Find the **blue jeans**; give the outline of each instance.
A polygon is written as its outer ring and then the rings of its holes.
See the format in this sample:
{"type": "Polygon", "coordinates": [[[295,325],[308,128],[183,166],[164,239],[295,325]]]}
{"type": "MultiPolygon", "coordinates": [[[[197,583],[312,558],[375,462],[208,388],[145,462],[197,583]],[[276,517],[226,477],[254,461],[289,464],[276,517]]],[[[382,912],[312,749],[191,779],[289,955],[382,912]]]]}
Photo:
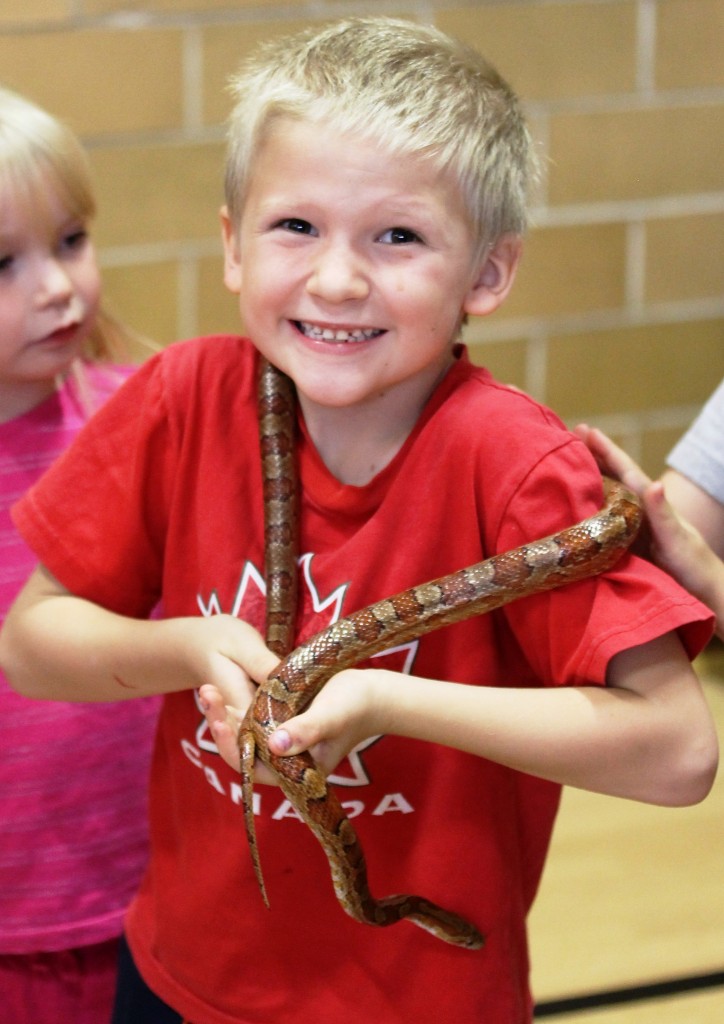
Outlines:
{"type": "Polygon", "coordinates": [[[137,969],[126,941],[123,936],[119,944],[118,967],[118,978],[111,1024],[181,1024],[182,1018],[179,1014],[157,997],[146,984],[137,969]]]}

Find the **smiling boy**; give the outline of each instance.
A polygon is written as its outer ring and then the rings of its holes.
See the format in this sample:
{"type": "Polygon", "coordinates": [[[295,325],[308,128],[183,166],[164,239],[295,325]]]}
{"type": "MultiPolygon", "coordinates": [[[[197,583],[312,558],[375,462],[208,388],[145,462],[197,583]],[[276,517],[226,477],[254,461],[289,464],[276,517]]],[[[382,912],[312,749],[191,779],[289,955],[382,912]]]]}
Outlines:
{"type": "Polygon", "coordinates": [[[198,1024],[272,1024],[289,1018],[304,1024],[440,1024],[527,1024],[532,1018],[525,919],[541,875],[562,783],[670,805],[700,800],[711,785],[717,757],[713,725],[689,662],[711,633],[710,613],[655,568],[628,555],[608,574],[431,634],[333,678],[308,711],[274,739],[280,751],[313,744],[360,830],[375,895],[414,890],[470,918],[488,938],[482,951],[455,950],[405,922],[384,930],[363,927],[339,912],[318,846],[275,788],[259,791],[257,827],[272,910],[263,909],[243,840],[234,732],[223,706],[241,709],[277,661],[258,636],[264,620],[262,487],[254,394],[261,353],[294,380],[298,399],[297,457],[301,490],[298,641],[370,602],[580,520],[602,503],[600,475],[584,446],[548,411],[471,364],[458,338],[465,316],[493,313],[511,289],[520,253],[530,144],[515,96],[485,60],[432,29],[387,19],[361,19],[271,43],[245,65],[235,80],[223,229],[226,285],[237,293],[248,338],[201,339],[173,346],[146,364],[90,428],[70,455],[17,510],[17,521],[44,564],[17,603],[2,639],[2,662],[20,690],[38,697],[108,700],[165,692],[152,784],[152,859],[126,926],[132,959],[125,962],[116,1024],[185,1019],[198,1024]],[[166,619],[142,621],[160,599],[166,619]]]}
{"type": "Polygon", "coordinates": [[[512,283],[520,250],[519,237],[503,235],[481,261],[477,250],[479,241],[456,184],[435,162],[401,154],[394,162],[382,160],[378,141],[363,138],[353,143],[330,124],[287,121],[272,130],[259,150],[239,223],[223,214],[227,287],[239,293],[245,326],[260,352],[294,380],[305,421],[326,464],[343,482],[364,484],[395,455],[409,434],[429,396],[451,366],[463,314],[484,315],[500,305],[512,283]]]}

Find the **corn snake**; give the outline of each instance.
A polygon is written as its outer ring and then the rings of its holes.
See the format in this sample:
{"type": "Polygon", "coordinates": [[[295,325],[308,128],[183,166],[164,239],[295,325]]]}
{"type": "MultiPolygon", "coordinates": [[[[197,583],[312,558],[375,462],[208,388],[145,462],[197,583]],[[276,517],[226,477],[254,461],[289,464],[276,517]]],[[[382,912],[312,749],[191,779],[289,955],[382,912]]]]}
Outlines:
{"type": "Polygon", "coordinates": [[[272,731],[304,709],[332,675],[383,650],[449,624],[490,611],[514,600],[580,580],[609,569],[632,542],[640,526],[641,512],[637,497],[617,482],[604,479],[605,501],[598,513],[558,533],[501,554],[437,580],[424,583],[348,615],[294,649],[295,547],[298,510],[294,466],[294,392],[292,383],[268,363],[262,362],[259,384],[260,437],[264,475],[267,600],[267,643],[283,660],[257,692],[240,729],[239,742],[245,826],[255,873],[265,904],[269,906],[256,839],[253,808],[254,761],[256,757],[274,773],[284,794],[317,838],[327,855],[337,898],[346,913],[361,922],[382,927],[406,918],[450,944],[470,949],[480,949],[485,939],[473,924],[417,895],[398,895],[375,900],[370,893],[363,850],[337,796],[308,752],[283,758],[270,753],[266,742],[272,731]]]}

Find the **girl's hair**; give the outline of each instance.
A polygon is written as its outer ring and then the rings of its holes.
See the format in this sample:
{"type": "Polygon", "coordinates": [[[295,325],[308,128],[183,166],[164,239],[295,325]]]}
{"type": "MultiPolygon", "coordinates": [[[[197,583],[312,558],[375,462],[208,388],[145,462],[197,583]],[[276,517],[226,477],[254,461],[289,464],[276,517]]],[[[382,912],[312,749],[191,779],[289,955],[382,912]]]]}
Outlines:
{"type": "MultiPolygon", "coordinates": [[[[95,217],[96,207],[88,156],[74,132],[59,120],[35,104],[10,90],[0,87],[0,186],[12,201],[23,205],[28,214],[41,225],[51,224],[51,212],[46,198],[50,189],[70,215],[85,224],[95,217]]],[[[104,310],[100,310],[93,329],[86,341],[82,355],[88,361],[117,361],[130,358],[130,342],[136,340],[135,335],[104,310]]]]}
{"type": "Polygon", "coordinates": [[[459,187],[481,250],[507,232],[522,233],[526,226],[527,191],[534,168],[533,148],[517,97],[495,69],[476,51],[432,28],[401,20],[371,17],[347,20],[265,43],[243,63],[229,85],[235,104],[229,120],[229,148],[225,187],[227,208],[234,223],[240,219],[256,152],[277,120],[282,118],[309,121],[375,140],[388,154],[421,156],[449,172],[459,187]]]}

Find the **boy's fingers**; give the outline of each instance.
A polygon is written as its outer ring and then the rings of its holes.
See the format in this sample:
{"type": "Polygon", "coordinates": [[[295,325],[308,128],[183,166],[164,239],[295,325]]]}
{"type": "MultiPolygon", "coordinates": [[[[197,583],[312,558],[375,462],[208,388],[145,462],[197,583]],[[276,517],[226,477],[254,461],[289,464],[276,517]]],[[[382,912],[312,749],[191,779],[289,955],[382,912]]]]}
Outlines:
{"type": "Polygon", "coordinates": [[[204,712],[217,710],[219,706],[223,707],[223,699],[219,690],[214,686],[210,684],[203,684],[198,691],[200,704],[204,712]]]}
{"type": "Polygon", "coordinates": [[[280,726],[269,738],[269,748],[275,754],[281,756],[300,752],[297,750],[293,749],[292,738],[286,728],[280,726]]]}
{"type": "Polygon", "coordinates": [[[309,750],[322,739],[319,728],[312,729],[304,715],[300,715],[276,729],[269,737],[269,748],[273,753],[281,756],[297,754],[305,750],[309,750]]]}
{"type": "Polygon", "coordinates": [[[220,755],[229,766],[239,771],[241,763],[236,734],[236,730],[225,721],[215,720],[209,723],[210,729],[220,755]]]}

